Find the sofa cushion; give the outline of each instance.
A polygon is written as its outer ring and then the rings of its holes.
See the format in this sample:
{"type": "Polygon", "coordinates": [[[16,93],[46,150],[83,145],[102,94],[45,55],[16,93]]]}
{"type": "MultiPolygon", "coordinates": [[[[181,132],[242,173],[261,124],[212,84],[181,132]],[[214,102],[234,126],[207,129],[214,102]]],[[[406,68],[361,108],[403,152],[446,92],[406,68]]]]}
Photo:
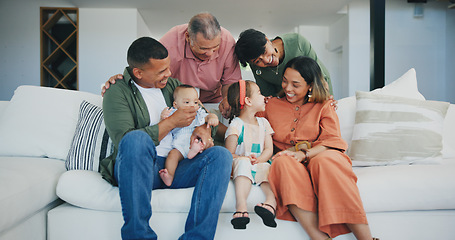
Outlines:
{"type": "Polygon", "coordinates": [[[84,208],[107,211],[121,211],[121,208],[118,188],[113,186],[102,178],[101,174],[93,171],[77,170],[71,170],[62,174],[58,182],[56,189],[56,194],[63,200],[73,205],[84,208]]]}
{"type": "Polygon", "coordinates": [[[353,128],[355,123],[356,101],[355,95],[354,96],[348,97],[338,100],[337,107],[336,111],[339,119],[341,136],[347,143],[349,147],[350,146],[353,132],[353,128]]]}
{"type": "Polygon", "coordinates": [[[112,142],[107,133],[103,119],[103,109],[84,100],[80,105],[79,116],[77,123],[76,128],[69,152],[66,161],[66,166],[68,170],[85,170],[98,171],[99,162],[111,154],[113,150],[112,142]]]}
{"type": "MultiPolygon", "coordinates": [[[[63,200],[73,205],[85,208],[107,211],[121,211],[120,196],[119,198],[118,187],[114,187],[102,178],[98,172],[78,170],[64,172],[60,178],[57,187],[57,195],[63,200]]],[[[194,188],[186,188],[182,189],[161,189],[153,190],[152,198],[153,212],[188,212],[190,205],[192,193],[194,188]]],[[[222,207],[221,212],[235,212],[235,194],[233,182],[230,181],[224,202],[222,207]]],[[[265,196],[260,188],[256,185],[251,188],[250,196],[247,202],[249,211],[253,212],[254,206],[258,203],[265,201],[265,196]]]]}
{"type": "Polygon", "coordinates": [[[90,93],[52,88],[32,86],[20,86],[16,90],[11,100],[0,119],[0,155],[5,156],[22,156],[55,158],[65,160],[67,156],[73,137],[78,117],[79,107],[83,99],[101,107],[102,100],[101,96],[90,93]]]}
{"type": "MultiPolygon", "coordinates": [[[[443,160],[441,165],[400,165],[373,167],[355,167],[354,171],[358,177],[358,186],[367,212],[384,211],[417,210],[455,209],[455,200],[455,159],[443,160]]],[[[62,199],[70,204],[84,208],[107,211],[121,211],[120,200],[117,187],[114,187],[104,180],[99,173],[91,171],[74,170],[65,172],[61,177],[57,186],[57,195],[62,199]]],[[[153,212],[188,212],[194,187],[184,189],[164,189],[154,190],[152,196],[153,212]]],[[[235,196],[234,183],[230,181],[226,195],[221,211],[231,213],[235,211],[235,196]]],[[[255,204],[265,201],[265,197],[259,186],[253,186],[247,201],[248,211],[252,212],[255,204]]]]}
{"type": "Polygon", "coordinates": [[[450,209],[455,209],[455,159],[442,159],[440,164],[428,165],[399,165],[368,167],[355,167],[354,170],[358,178],[358,186],[364,207],[366,212],[398,211],[415,210],[427,210],[450,209]]]}
{"type": "Polygon", "coordinates": [[[412,99],[387,95],[377,94],[374,92],[357,92],[356,96],[357,100],[356,117],[351,146],[348,153],[352,160],[354,166],[366,166],[396,164],[404,164],[415,163],[422,160],[441,159],[443,122],[448,108],[450,104],[446,102],[430,101],[412,99]]]}
{"type": "Polygon", "coordinates": [[[56,193],[55,189],[59,178],[62,173],[66,171],[65,167],[63,162],[57,159],[24,157],[0,157],[0,232],[31,216],[38,211],[57,199],[56,193]]]}
{"type": "MultiPolygon", "coordinates": [[[[390,95],[394,96],[398,96],[415,99],[425,100],[424,96],[418,91],[416,75],[415,69],[411,68],[399,78],[392,82],[382,88],[376,89],[372,91],[378,94],[390,95]]],[[[342,138],[351,146],[351,141],[355,122],[356,102],[355,96],[345,98],[341,99],[338,102],[337,114],[339,118],[341,134],[342,138]]]]}

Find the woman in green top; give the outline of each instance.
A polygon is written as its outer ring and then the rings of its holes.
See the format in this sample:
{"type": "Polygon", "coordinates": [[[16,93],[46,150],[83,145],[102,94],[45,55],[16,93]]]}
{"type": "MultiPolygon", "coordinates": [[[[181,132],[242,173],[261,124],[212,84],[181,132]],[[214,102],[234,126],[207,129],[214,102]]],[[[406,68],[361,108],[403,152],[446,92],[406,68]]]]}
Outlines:
{"type": "Polygon", "coordinates": [[[330,93],[333,95],[329,72],[317,56],[309,41],[297,33],[290,33],[279,36],[271,41],[261,32],[254,29],[248,29],[241,33],[235,47],[235,53],[244,68],[248,63],[260,88],[261,92],[264,96],[277,96],[282,89],[281,85],[284,67],[288,61],[298,56],[306,56],[315,60],[319,65],[327,82],[330,93]]]}

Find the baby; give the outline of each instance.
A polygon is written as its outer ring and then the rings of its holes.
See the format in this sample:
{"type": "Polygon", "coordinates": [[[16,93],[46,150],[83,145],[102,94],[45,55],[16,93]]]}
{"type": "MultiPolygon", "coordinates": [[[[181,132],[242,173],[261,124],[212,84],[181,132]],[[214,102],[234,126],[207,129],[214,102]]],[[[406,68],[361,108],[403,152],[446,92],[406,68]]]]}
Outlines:
{"type": "Polygon", "coordinates": [[[207,123],[207,127],[213,126],[217,126],[219,123],[218,117],[212,113],[208,113],[199,106],[200,103],[196,89],[194,87],[187,85],[179,85],[174,91],[174,98],[173,107],[164,109],[161,114],[161,119],[165,119],[174,113],[178,109],[182,107],[190,107],[197,108],[197,115],[191,124],[186,127],[173,129],[170,133],[172,136],[172,149],[167,156],[165,164],[165,168],[159,171],[160,176],[164,183],[168,186],[172,184],[177,166],[180,161],[185,158],[192,159],[203,150],[203,144],[199,139],[195,139],[191,144],[190,142],[191,136],[194,129],[199,126],[207,123]]]}

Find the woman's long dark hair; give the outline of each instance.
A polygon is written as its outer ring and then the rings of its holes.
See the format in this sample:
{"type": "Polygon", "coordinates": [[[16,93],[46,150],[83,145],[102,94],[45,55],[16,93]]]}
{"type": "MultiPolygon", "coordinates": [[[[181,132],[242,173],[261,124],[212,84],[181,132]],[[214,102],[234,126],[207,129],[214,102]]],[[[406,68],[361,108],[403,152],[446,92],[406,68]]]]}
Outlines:
{"type": "MultiPolygon", "coordinates": [[[[325,81],[321,69],[318,64],[314,59],[308,57],[300,56],[292,59],[285,65],[284,72],[285,72],[287,68],[291,68],[299,72],[301,76],[312,89],[312,94],[311,102],[321,103],[328,99],[329,95],[330,95],[328,91],[325,87],[323,81],[325,81]]],[[[309,101],[307,93],[304,103],[309,101]]]]}

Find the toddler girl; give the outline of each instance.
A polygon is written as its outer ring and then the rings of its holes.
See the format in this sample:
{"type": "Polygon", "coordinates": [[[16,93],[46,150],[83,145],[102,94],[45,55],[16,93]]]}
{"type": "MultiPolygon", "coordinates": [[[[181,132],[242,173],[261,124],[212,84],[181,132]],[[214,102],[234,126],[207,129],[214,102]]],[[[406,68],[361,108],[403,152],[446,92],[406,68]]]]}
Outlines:
{"type": "Polygon", "coordinates": [[[245,229],[250,220],[247,210],[247,206],[246,201],[250,191],[252,184],[259,184],[266,197],[265,202],[256,205],[254,210],[262,219],[265,225],[271,227],[276,227],[275,214],[276,200],[268,182],[268,174],[270,166],[269,160],[272,156],[273,150],[272,134],[274,133],[268,121],[264,118],[255,116],[257,112],[265,111],[265,98],[261,93],[257,84],[251,81],[240,80],[239,82],[231,85],[228,90],[228,102],[231,108],[230,123],[225,136],[225,146],[233,155],[233,176],[235,188],[236,200],[236,210],[231,221],[234,229],[245,229]]]}

